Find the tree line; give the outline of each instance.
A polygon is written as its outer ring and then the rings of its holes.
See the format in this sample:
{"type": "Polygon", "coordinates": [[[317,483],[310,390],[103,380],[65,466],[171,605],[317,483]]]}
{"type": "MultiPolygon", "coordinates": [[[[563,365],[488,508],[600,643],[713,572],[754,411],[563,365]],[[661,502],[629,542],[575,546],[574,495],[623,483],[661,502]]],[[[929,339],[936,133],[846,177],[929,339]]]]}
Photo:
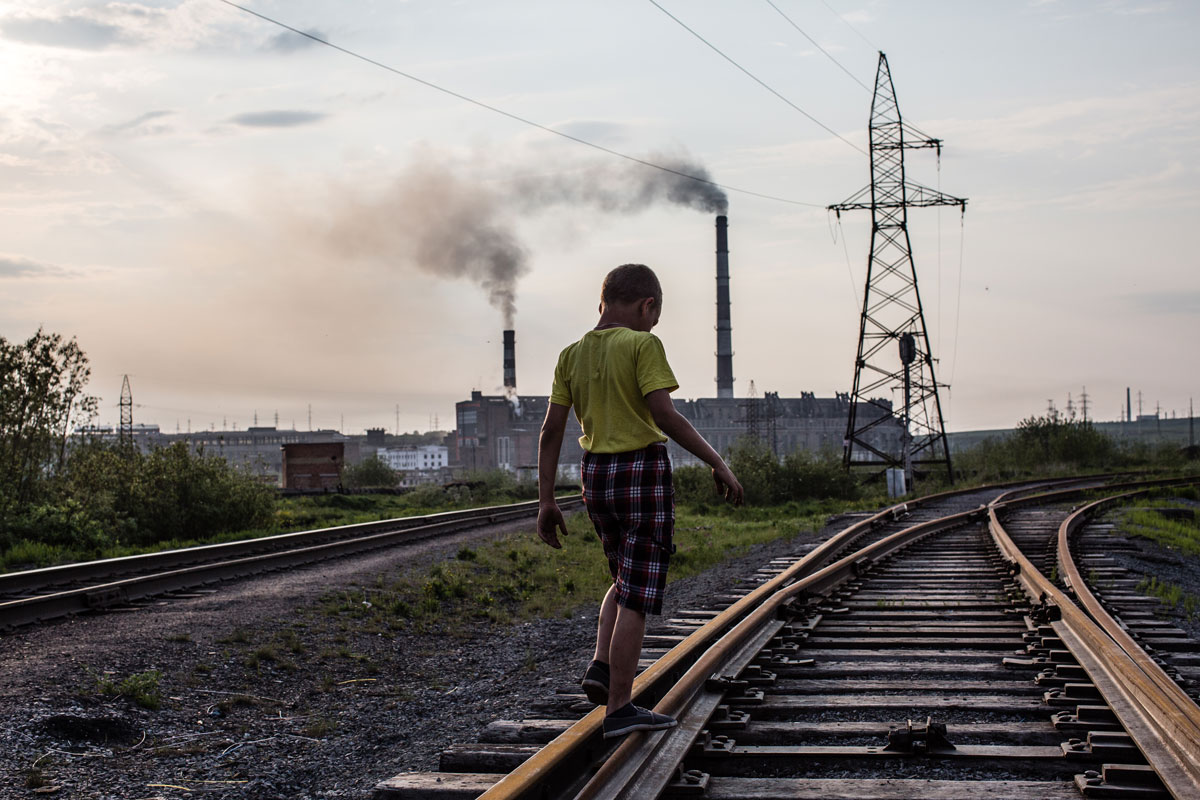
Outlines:
{"type": "Polygon", "coordinates": [[[44,554],[47,549],[64,548],[98,554],[124,546],[134,548],[164,541],[185,541],[270,523],[274,509],[274,491],[243,470],[231,466],[222,458],[191,451],[184,442],[144,453],[115,439],[71,434],[95,420],[99,400],[85,392],[90,373],[87,356],[76,341],[40,329],[25,342],[12,342],[0,337],[0,553],[27,552],[44,554]]]}

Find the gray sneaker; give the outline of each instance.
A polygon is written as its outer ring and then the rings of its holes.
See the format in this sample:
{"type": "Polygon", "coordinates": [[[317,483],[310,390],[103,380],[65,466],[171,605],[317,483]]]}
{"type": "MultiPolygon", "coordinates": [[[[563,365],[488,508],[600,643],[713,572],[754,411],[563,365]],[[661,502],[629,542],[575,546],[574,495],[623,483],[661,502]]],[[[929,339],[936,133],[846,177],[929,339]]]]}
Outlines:
{"type": "Polygon", "coordinates": [[[634,731],[645,730],[658,730],[667,729],[677,726],[677,719],[640,707],[634,706],[635,714],[617,716],[613,715],[606,716],[603,722],[603,735],[605,739],[618,737],[634,731]]]}
{"type": "Polygon", "coordinates": [[[610,671],[594,662],[587,669],[581,682],[581,686],[588,700],[598,706],[606,705],[608,700],[610,671]]]}

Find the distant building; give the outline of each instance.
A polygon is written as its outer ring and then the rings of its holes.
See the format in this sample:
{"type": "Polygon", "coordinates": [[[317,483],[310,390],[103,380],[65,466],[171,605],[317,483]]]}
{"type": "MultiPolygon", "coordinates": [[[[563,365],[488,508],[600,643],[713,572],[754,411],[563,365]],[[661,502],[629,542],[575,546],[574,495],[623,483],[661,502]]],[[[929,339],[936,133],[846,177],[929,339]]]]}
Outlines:
{"type": "MultiPolygon", "coordinates": [[[[770,392],[764,398],[708,398],[674,400],[675,408],[721,453],[726,455],[734,444],[748,436],[759,440],[781,457],[796,450],[841,452],[849,413],[849,395],[841,393],[832,398],[817,398],[813,393],[804,393],[798,398],[781,398],[770,392]]],[[[527,477],[536,477],[538,439],[549,401],[548,396],[487,396],[475,390],[470,399],[456,404],[455,450],[452,455],[453,466],[468,471],[502,469],[527,477]]],[[[583,434],[576,418],[571,412],[560,453],[559,478],[577,480],[582,450],[577,439],[583,434]]],[[[900,451],[901,426],[893,419],[879,425],[871,434],[872,444],[887,453],[900,451]]],[[[674,466],[702,463],[697,458],[672,441],[667,445],[674,466]]],[[[889,416],[890,402],[877,399],[878,406],[859,406],[859,417],[879,418],[889,416]]]]}
{"type": "Polygon", "coordinates": [[[376,451],[376,456],[400,474],[400,487],[407,488],[424,484],[445,483],[451,479],[449,468],[449,448],[444,445],[421,445],[404,447],[382,448],[376,451]]]}
{"type": "Polygon", "coordinates": [[[282,446],[282,457],[283,489],[308,490],[335,491],[341,487],[342,470],[344,466],[344,442],[327,442],[323,443],[289,443],[282,446]]]}
{"type": "Polygon", "coordinates": [[[301,431],[271,427],[251,427],[247,430],[211,431],[166,434],[159,431],[141,433],[135,425],[134,441],[141,450],[146,451],[158,447],[167,447],[178,442],[184,442],[193,450],[222,457],[232,465],[240,467],[276,486],[286,486],[284,473],[282,448],[286,445],[304,443],[337,443],[343,446],[343,463],[356,464],[362,457],[361,439],[352,439],[334,430],[301,431]]]}
{"type": "MultiPolygon", "coordinates": [[[[452,457],[454,467],[462,471],[488,471],[498,469],[517,473],[524,478],[536,476],[540,430],[549,404],[549,396],[486,396],[474,390],[470,399],[456,404],[455,448],[452,457]]],[[[572,480],[579,478],[579,463],[583,452],[577,440],[583,434],[573,414],[569,417],[559,462],[559,474],[563,479],[572,480]]]]}
{"type": "Polygon", "coordinates": [[[376,451],[376,456],[385,462],[391,469],[404,472],[437,470],[449,466],[449,451],[447,447],[442,445],[425,445],[408,447],[390,448],[382,448],[376,451]]]}

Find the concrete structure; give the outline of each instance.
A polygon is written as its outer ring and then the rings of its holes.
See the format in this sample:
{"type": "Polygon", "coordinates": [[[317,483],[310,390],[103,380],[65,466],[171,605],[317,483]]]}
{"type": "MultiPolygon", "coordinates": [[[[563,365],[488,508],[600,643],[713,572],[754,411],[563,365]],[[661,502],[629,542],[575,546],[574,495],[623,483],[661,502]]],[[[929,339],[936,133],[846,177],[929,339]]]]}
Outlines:
{"type": "Polygon", "coordinates": [[[385,462],[391,469],[402,472],[417,471],[426,471],[442,469],[449,465],[449,452],[447,447],[439,445],[427,445],[416,447],[384,448],[377,450],[376,456],[385,462]]]}
{"type": "MultiPolygon", "coordinates": [[[[756,437],[781,456],[797,450],[840,454],[848,416],[848,396],[842,393],[833,398],[818,398],[810,392],[798,398],[780,398],[772,393],[763,398],[706,398],[674,401],[676,409],[722,454],[728,453],[731,446],[747,436],[756,437]]],[[[470,400],[456,403],[457,426],[452,465],[465,471],[502,469],[526,476],[536,476],[538,438],[549,400],[547,396],[520,396],[513,399],[473,392],[470,400]]],[[[583,434],[573,413],[568,416],[568,427],[560,453],[559,473],[564,480],[578,479],[578,465],[583,453],[577,439],[583,434]]],[[[879,425],[873,433],[875,444],[881,449],[899,450],[901,428],[895,421],[879,425]]],[[[672,463],[677,466],[702,463],[673,442],[668,445],[672,463]]],[[[878,408],[858,411],[884,416],[878,408]]]]}
{"type": "Polygon", "coordinates": [[[246,430],[222,431],[205,431],[186,433],[164,434],[157,430],[143,433],[134,425],[134,441],[144,452],[156,447],[166,447],[179,442],[184,442],[195,451],[222,457],[232,465],[242,467],[265,481],[277,486],[285,486],[282,447],[290,444],[307,443],[339,443],[343,448],[344,463],[355,464],[364,456],[361,442],[332,430],[300,431],[270,427],[252,427],[246,430]]]}
{"type": "MultiPolygon", "coordinates": [[[[524,477],[536,474],[540,430],[549,402],[548,396],[486,396],[474,390],[470,399],[456,404],[455,448],[452,455],[453,467],[463,471],[487,471],[499,469],[517,473],[524,477]]],[[[570,414],[560,454],[559,473],[565,481],[579,478],[578,466],[583,452],[577,441],[582,432],[575,417],[570,414]]]]}
{"type": "Polygon", "coordinates": [[[335,491],[341,487],[341,478],[344,465],[344,441],[317,443],[289,443],[282,446],[282,457],[283,489],[335,491]]]}
{"type": "MultiPolygon", "coordinates": [[[[1138,444],[1148,446],[1165,445],[1169,446],[1186,447],[1195,440],[1194,424],[1186,417],[1167,418],[1151,414],[1142,414],[1134,421],[1091,421],[1096,430],[1125,445],[1138,444]]],[[[987,439],[999,439],[1012,435],[1014,428],[953,432],[946,434],[952,454],[975,447],[987,439]]]]}

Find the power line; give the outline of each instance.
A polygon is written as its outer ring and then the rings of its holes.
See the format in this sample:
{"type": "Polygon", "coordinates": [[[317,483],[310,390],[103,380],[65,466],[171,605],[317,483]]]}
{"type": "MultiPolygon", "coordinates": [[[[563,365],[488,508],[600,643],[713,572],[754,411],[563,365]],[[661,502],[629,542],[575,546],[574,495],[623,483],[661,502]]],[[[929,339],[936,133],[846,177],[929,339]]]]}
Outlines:
{"type": "Polygon", "coordinates": [[[814,39],[801,28],[771,0],[763,0],[769,5],[797,31],[803,36],[846,74],[866,91],[871,92],[872,89],[851,72],[832,55],[827,51],[814,39]]]}
{"type": "Polygon", "coordinates": [[[868,155],[866,151],[848,140],[804,110],[756,76],[668,11],[655,0],[647,0],[653,5],[735,67],[786,104],[835,137],[864,155],[868,155]]]}
{"type": "Polygon", "coordinates": [[[869,46],[875,51],[882,50],[877,46],[854,26],[833,8],[824,0],[822,0],[822,4],[836,17],[840,20],[865,42],[869,46]]]}
{"type": "Polygon", "coordinates": [[[718,183],[615,150],[539,123],[431,82],[341,46],[308,32],[296,28],[271,17],[228,0],[219,0],[225,4],[272,24],[357,59],[458,99],[532,127],[619,158],[694,181],[716,187],[723,190],[789,204],[819,208],[825,206],[766,194],[718,183]]]}

